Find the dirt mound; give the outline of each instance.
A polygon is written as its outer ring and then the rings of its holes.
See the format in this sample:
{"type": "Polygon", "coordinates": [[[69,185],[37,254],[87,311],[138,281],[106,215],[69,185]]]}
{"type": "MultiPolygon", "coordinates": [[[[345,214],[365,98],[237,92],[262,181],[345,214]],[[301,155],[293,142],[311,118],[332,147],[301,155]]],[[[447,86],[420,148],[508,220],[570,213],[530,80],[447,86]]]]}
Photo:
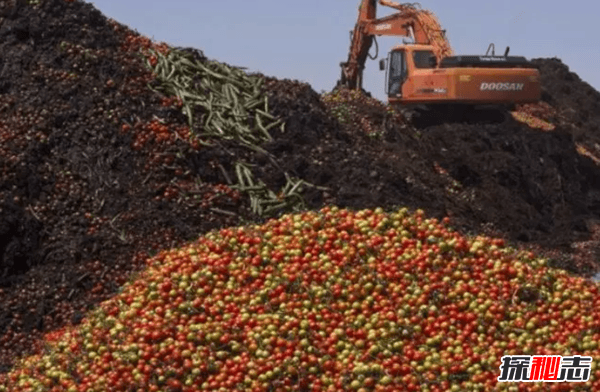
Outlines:
{"type": "Polygon", "coordinates": [[[592,125],[597,125],[600,118],[600,93],[587,83],[581,80],[578,75],[570,71],[567,65],[563,64],[560,59],[555,58],[551,59],[536,59],[531,62],[540,68],[543,90],[542,100],[557,108],[560,115],[564,116],[566,120],[575,126],[592,125]]]}
{"type": "MultiPolygon", "coordinates": [[[[185,147],[173,134],[165,142],[167,146],[159,151],[140,147],[145,144],[152,145],[153,129],[164,120],[181,127],[185,120],[178,110],[145,86],[152,78],[139,56],[139,49],[152,47],[151,41],[107,19],[89,3],[45,0],[40,2],[2,2],[0,33],[1,66],[0,79],[0,271],[0,364],[9,364],[15,355],[31,349],[40,331],[53,329],[78,318],[79,314],[114,292],[130,273],[139,267],[149,253],[195,237],[201,232],[237,222],[234,217],[215,213],[189,202],[172,198],[177,180],[186,178],[177,157],[185,147]]],[[[200,196],[215,191],[211,182],[197,186],[200,196]]],[[[211,205],[238,205],[234,201],[221,197],[211,205]]]]}
{"type": "MultiPolygon", "coordinates": [[[[466,231],[495,233],[521,243],[562,251],[556,262],[581,273],[590,271],[592,258],[598,258],[597,241],[585,242],[589,256],[576,265],[569,252],[577,241],[589,240],[600,211],[600,171],[597,167],[600,94],[576,77],[558,60],[535,60],[541,70],[545,103],[521,109],[553,129],[546,132],[513,119],[500,124],[446,124],[418,130],[376,99],[344,90],[322,96],[302,82],[266,78],[264,88],[271,112],[285,121],[285,131],[272,130],[273,141],[263,146],[269,154],[250,151],[227,141],[208,148],[189,141],[191,132],[176,100],[153,92],[146,85],[155,78],[143,64],[149,49],[166,50],[100,14],[89,3],[43,0],[39,2],[1,1],[0,144],[0,366],[9,367],[15,354],[35,349],[40,333],[80,319],[83,311],[111,295],[151,252],[183,242],[211,229],[259,219],[249,213],[249,202],[231,187],[235,161],[242,159],[251,165],[253,174],[275,190],[286,184],[285,172],[327,189],[307,188],[303,192],[309,208],[331,203],[358,208],[409,206],[439,217],[450,214],[454,225],[466,231]]],[[[196,60],[205,61],[202,52],[194,51],[196,60]]]]}
{"type": "MultiPolygon", "coordinates": [[[[293,132],[279,136],[270,151],[279,156],[289,170],[300,170],[317,184],[332,187],[335,202],[340,205],[359,208],[381,205],[387,206],[407,204],[425,209],[434,214],[449,214],[465,229],[478,230],[482,224],[522,241],[538,241],[547,245],[559,241],[569,243],[587,230],[585,221],[599,212],[593,201],[599,172],[592,160],[578,153],[572,132],[593,132],[593,130],[574,126],[558,128],[552,132],[537,131],[513,119],[500,124],[449,124],[418,130],[404,123],[379,102],[347,91],[339,91],[324,99],[330,113],[323,113],[322,103],[315,97],[306,98],[308,87],[287,81],[274,82],[270,87],[271,101],[280,115],[291,120],[293,132]],[[329,127],[330,114],[337,118],[337,123],[329,127]],[[306,138],[313,138],[313,143],[306,143],[306,138]]],[[[549,85],[555,84],[552,80],[544,79],[549,85]]]]}

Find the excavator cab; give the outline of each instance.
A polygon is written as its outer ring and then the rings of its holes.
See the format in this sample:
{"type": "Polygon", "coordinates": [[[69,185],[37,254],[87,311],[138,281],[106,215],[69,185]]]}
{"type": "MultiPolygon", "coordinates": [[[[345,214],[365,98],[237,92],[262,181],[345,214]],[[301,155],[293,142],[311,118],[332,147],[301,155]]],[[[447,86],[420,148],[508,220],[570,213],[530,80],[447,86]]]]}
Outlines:
{"type": "Polygon", "coordinates": [[[402,87],[404,83],[415,70],[436,68],[437,65],[435,56],[433,51],[423,47],[414,48],[410,46],[400,46],[390,52],[387,59],[380,60],[380,70],[386,70],[386,93],[389,97],[398,98],[402,98],[402,87]]]}

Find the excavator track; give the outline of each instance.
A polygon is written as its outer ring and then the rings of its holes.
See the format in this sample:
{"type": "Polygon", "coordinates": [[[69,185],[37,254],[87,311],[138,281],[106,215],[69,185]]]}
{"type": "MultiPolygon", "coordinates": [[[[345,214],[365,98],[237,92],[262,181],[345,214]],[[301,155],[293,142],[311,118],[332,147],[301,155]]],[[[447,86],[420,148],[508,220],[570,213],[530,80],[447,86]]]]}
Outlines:
{"type": "Polygon", "coordinates": [[[437,105],[395,105],[394,109],[404,117],[409,123],[418,128],[422,128],[451,123],[486,124],[495,124],[502,123],[510,117],[510,112],[508,106],[492,106],[452,104],[441,104],[437,105]]]}

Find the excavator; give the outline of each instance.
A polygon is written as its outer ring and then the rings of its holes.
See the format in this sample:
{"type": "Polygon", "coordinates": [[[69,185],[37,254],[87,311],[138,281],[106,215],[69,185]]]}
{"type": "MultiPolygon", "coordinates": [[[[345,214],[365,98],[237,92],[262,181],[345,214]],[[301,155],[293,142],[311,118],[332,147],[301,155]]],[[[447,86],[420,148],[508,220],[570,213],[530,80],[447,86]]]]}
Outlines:
{"type": "Polygon", "coordinates": [[[338,86],[362,90],[363,74],[367,58],[376,59],[377,55],[371,56],[369,52],[374,41],[377,47],[376,36],[404,36],[403,44],[393,47],[387,58],[380,60],[380,70],[386,70],[386,93],[391,106],[413,114],[435,113],[447,115],[456,114],[463,115],[465,111],[483,107],[508,108],[518,104],[538,102],[542,96],[538,69],[522,56],[509,56],[509,48],[501,55],[495,55],[495,46],[491,43],[485,55],[455,56],[445,33],[433,12],[422,10],[418,3],[398,3],[388,0],[362,0],[359,9],[359,17],[351,36],[351,43],[348,60],[341,63],[342,73],[338,86]],[[381,5],[398,11],[383,18],[376,18],[377,1],[381,5]]]}

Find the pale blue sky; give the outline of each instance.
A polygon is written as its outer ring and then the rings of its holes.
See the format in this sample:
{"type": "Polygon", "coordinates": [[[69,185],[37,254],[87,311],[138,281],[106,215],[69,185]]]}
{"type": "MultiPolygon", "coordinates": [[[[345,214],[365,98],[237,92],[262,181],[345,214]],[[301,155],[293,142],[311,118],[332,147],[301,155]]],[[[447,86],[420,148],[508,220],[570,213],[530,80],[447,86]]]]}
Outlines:
{"type": "MultiPolygon", "coordinates": [[[[306,0],[302,1],[266,0],[97,0],[92,2],[104,14],[156,40],[179,46],[190,46],[200,49],[210,58],[241,66],[275,77],[296,79],[310,83],[316,91],[331,90],[340,75],[339,63],[346,60],[349,47],[349,31],[354,27],[358,14],[359,0],[306,0]]],[[[598,28],[600,12],[600,0],[500,0],[491,2],[478,0],[423,0],[420,5],[436,14],[447,33],[456,54],[482,54],[493,41],[501,54],[508,44],[511,48],[511,54],[532,58],[543,57],[559,57],[584,80],[600,91],[600,36],[598,28]]],[[[380,72],[376,61],[368,60],[365,76],[364,87],[380,99],[384,99],[384,74],[380,72]]],[[[392,46],[401,40],[397,38],[379,37],[379,58],[383,58],[392,46]]],[[[378,17],[392,13],[392,9],[378,6],[378,17]]]]}

